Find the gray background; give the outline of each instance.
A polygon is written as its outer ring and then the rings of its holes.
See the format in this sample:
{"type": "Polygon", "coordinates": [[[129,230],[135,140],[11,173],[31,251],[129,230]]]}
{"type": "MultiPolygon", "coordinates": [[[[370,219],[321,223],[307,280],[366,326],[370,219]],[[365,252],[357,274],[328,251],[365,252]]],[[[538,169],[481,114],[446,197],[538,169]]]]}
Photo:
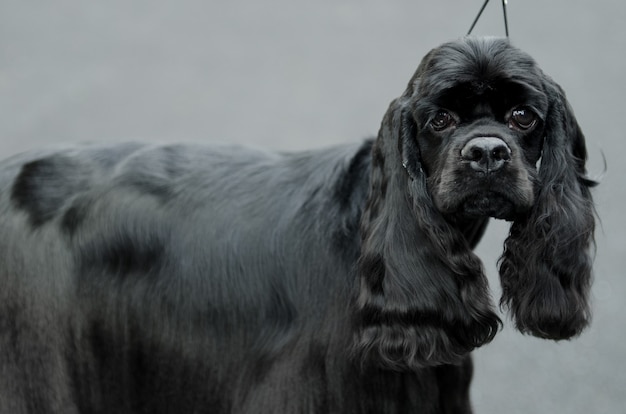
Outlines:
{"type": "MultiPolygon", "coordinates": [[[[283,150],[310,148],[359,139],[376,133],[389,101],[401,93],[422,56],[432,47],[465,34],[483,0],[330,0],[150,1],[0,0],[0,156],[57,142],[140,140],[234,142],[283,150]]],[[[597,232],[596,280],[593,293],[595,316],[593,326],[576,340],[560,343],[537,340],[512,331],[510,320],[494,342],[477,351],[473,397],[476,413],[626,413],[625,299],[626,233],[623,202],[626,198],[624,154],[626,150],[624,85],[626,73],[626,1],[511,0],[508,8],[513,43],[530,53],[565,89],[588,138],[591,176],[604,176],[595,196],[602,223],[597,232]],[[609,166],[604,174],[603,153],[609,166]]],[[[495,265],[507,230],[506,223],[494,222],[478,250],[488,269],[495,298],[499,297],[495,265]]],[[[499,1],[493,0],[474,33],[485,35],[503,35],[499,1]]]]}

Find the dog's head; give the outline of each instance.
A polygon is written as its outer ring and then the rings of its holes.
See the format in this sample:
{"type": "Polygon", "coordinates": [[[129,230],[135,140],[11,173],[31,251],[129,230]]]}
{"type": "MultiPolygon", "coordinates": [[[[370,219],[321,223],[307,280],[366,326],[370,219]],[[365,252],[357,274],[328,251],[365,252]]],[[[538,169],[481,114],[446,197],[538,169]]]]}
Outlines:
{"type": "Polygon", "coordinates": [[[510,46],[506,40],[466,39],[460,42],[448,43],[430,52],[423,60],[403,97],[407,101],[410,121],[416,125],[415,135],[429,189],[438,211],[447,216],[466,216],[471,217],[488,216],[512,220],[531,209],[535,201],[534,184],[537,180],[537,164],[541,156],[549,108],[550,98],[544,87],[547,80],[530,56],[510,46]]]}
{"type": "MultiPolygon", "coordinates": [[[[437,47],[425,56],[403,95],[392,103],[384,119],[373,152],[372,184],[369,202],[362,221],[361,288],[359,303],[367,328],[389,311],[401,316],[403,327],[423,325],[423,314],[428,314],[428,330],[436,320],[444,332],[422,337],[417,341],[431,341],[430,348],[423,344],[409,346],[411,339],[395,330],[396,342],[369,334],[368,347],[376,341],[380,354],[389,360],[416,361],[424,349],[430,353],[419,363],[446,362],[493,338],[499,319],[491,312],[489,295],[480,262],[471,251],[469,242],[464,236],[470,223],[483,223],[489,216],[514,222],[500,262],[504,304],[509,306],[520,330],[545,338],[562,339],[577,335],[589,321],[588,296],[591,268],[588,248],[593,241],[594,215],[589,189],[594,183],[586,177],[584,137],[561,88],[539,68],[533,59],[502,38],[466,38],[437,47]]],[[[384,325],[389,332],[392,318],[387,316],[384,325]]]]}

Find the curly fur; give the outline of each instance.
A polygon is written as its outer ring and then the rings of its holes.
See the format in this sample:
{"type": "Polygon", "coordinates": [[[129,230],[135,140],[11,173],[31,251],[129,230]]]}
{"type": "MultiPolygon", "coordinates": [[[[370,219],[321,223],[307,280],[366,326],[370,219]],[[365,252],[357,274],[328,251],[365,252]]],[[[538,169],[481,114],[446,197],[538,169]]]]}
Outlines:
{"type": "Polygon", "coordinates": [[[583,135],[561,88],[546,76],[544,84],[550,98],[550,106],[547,118],[548,122],[539,175],[535,183],[536,200],[532,209],[513,223],[500,263],[500,272],[503,289],[502,303],[511,308],[518,330],[549,339],[567,339],[580,333],[590,320],[590,313],[588,295],[590,290],[592,263],[589,246],[593,244],[594,220],[594,211],[590,190],[597,183],[587,178],[584,166],[587,155],[583,135]]]}

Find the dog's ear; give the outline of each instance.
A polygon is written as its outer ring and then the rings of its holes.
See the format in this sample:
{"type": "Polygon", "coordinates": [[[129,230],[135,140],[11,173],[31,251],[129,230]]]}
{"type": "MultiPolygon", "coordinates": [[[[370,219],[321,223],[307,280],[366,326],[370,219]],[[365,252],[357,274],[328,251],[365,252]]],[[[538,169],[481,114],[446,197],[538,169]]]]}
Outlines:
{"type": "Polygon", "coordinates": [[[417,139],[418,129],[410,110],[411,97],[406,94],[393,102],[386,114],[373,149],[370,193],[361,223],[362,246],[357,268],[360,282],[356,319],[357,329],[356,348],[364,363],[372,362],[393,369],[404,369],[456,362],[473,349],[491,340],[497,331],[500,321],[493,310],[481,262],[472,252],[460,230],[446,221],[434,206],[421,165],[417,139]]]}
{"type": "Polygon", "coordinates": [[[584,137],[562,89],[546,76],[544,87],[549,98],[549,109],[546,117],[544,144],[535,189],[535,203],[529,214],[513,223],[500,263],[500,275],[503,288],[502,304],[507,306],[512,313],[518,329],[522,332],[549,339],[566,339],[579,334],[588,323],[590,318],[589,296],[592,261],[590,250],[593,245],[594,211],[590,188],[596,184],[586,176],[585,164],[587,156],[584,137]]]}

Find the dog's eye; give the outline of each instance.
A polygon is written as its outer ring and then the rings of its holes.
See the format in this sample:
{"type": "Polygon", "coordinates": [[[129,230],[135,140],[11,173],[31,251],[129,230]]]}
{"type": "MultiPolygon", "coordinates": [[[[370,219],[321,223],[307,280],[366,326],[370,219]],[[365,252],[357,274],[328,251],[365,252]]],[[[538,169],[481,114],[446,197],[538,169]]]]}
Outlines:
{"type": "Polygon", "coordinates": [[[513,110],[509,122],[509,126],[518,129],[523,130],[527,130],[531,128],[535,125],[537,119],[534,112],[528,108],[524,107],[520,107],[513,110]]]}
{"type": "Polygon", "coordinates": [[[453,125],[455,121],[452,115],[448,112],[444,110],[440,110],[433,118],[430,123],[433,130],[437,131],[441,131],[453,125]]]}

